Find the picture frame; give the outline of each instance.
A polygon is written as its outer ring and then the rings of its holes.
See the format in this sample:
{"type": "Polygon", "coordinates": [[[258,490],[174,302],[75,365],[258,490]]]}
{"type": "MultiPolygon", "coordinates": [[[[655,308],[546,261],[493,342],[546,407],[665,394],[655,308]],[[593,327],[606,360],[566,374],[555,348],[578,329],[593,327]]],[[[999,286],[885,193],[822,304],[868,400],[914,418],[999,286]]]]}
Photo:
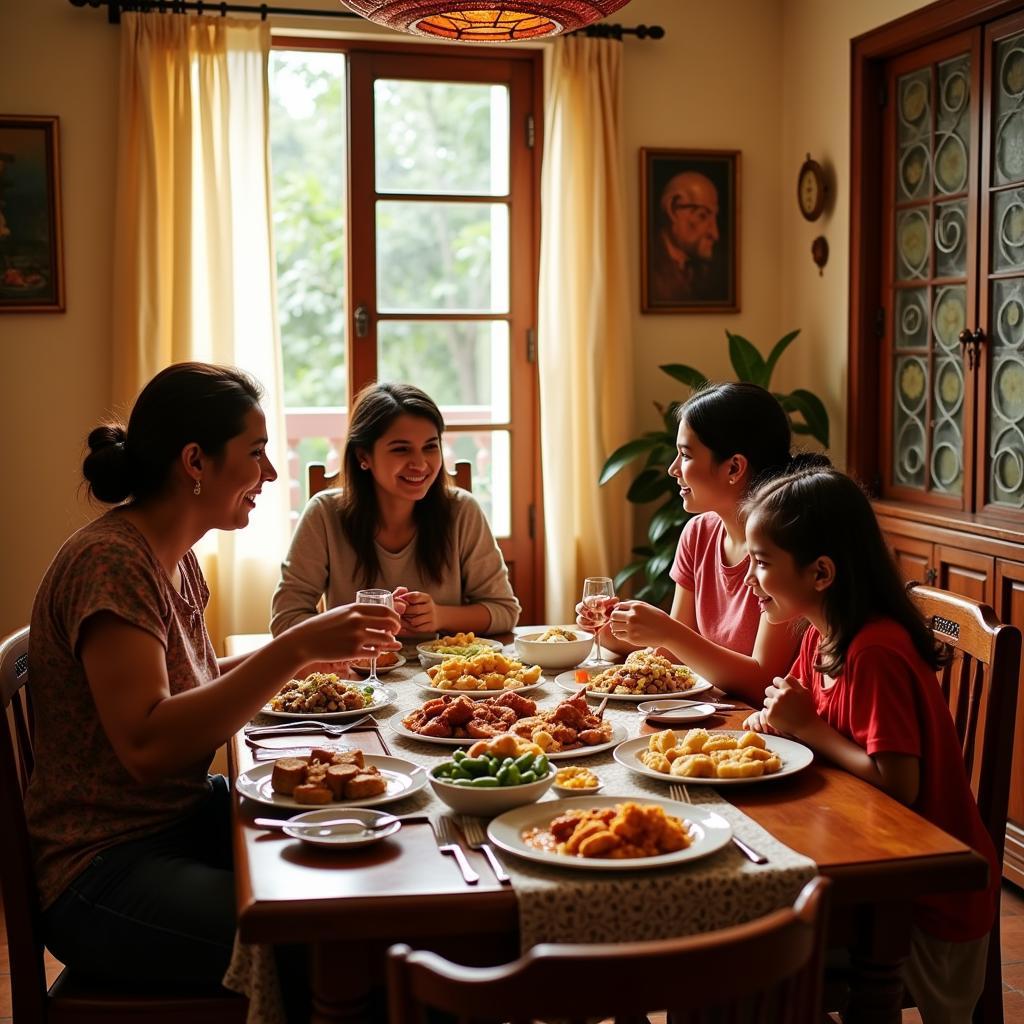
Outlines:
{"type": "Polygon", "coordinates": [[[681,314],[688,313],[731,313],[739,311],[740,179],[740,150],[640,149],[641,207],[641,309],[643,313],[681,314]]]}
{"type": "Polygon", "coordinates": [[[54,116],[12,115],[0,114],[0,313],[64,312],[65,308],[59,140],[59,118],[54,116]]]}

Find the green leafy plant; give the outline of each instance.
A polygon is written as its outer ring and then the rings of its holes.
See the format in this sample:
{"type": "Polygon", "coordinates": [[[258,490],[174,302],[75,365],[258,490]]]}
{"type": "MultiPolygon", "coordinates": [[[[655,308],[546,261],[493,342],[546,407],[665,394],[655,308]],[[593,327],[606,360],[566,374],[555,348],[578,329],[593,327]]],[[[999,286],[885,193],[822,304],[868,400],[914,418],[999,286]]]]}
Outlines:
{"type": "MultiPolygon", "coordinates": [[[[672,402],[667,406],[654,402],[664,428],[648,432],[620,447],[608,457],[598,482],[604,485],[627,466],[642,458],[644,464],[627,491],[628,500],[639,505],[662,501],[652,516],[648,528],[648,543],[632,550],[636,558],[618,572],[615,578],[616,591],[642,574],[644,583],[636,589],[636,597],[665,607],[674,589],[668,570],[673,560],[681,531],[690,514],[685,511],[675,482],[665,471],[676,456],[677,412],[680,402],[672,402]]],[[[769,390],[772,375],[782,354],[800,333],[798,329],[785,335],[776,343],[766,359],[749,340],[726,330],[730,359],[738,380],[755,383],[769,390]]],[[[829,442],[829,419],[824,405],[816,395],[806,389],[797,389],[787,394],[773,392],[788,415],[794,434],[811,436],[827,449],[829,442]]],[[[707,376],[689,365],[668,364],[658,368],[689,388],[691,393],[707,384],[707,376]]]]}

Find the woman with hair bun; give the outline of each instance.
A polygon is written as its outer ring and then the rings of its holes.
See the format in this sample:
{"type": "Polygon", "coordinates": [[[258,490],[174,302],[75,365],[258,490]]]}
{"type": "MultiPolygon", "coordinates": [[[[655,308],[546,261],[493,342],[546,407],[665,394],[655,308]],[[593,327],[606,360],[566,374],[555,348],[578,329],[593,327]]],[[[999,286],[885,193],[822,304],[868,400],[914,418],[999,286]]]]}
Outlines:
{"type": "MultiPolygon", "coordinates": [[[[791,432],[788,416],[772,393],[751,382],[729,382],[706,387],[692,395],[680,409],[676,457],[667,472],[678,481],[685,511],[696,514],[684,526],[670,574],[676,585],[671,614],[643,601],[619,601],[611,612],[609,648],[621,653],[648,646],[661,647],[721,688],[761,704],[765,685],[791,666],[800,638],[790,625],[774,625],[763,619],[758,603],[744,583],[748,566],[742,507],[743,499],[754,485],[806,461],[828,462],[824,456],[791,456],[791,432]]],[[[579,624],[593,629],[584,606],[577,606],[579,624]]]]}
{"type": "Polygon", "coordinates": [[[441,444],[445,425],[436,403],[422,390],[408,383],[375,383],[361,390],[353,403],[343,457],[343,488],[320,492],[309,501],[297,525],[273,601],[271,631],[276,634],[316,615],[321,596],[328,608],[351,601],[360,588],[391,589],[403,605],[402,632],[407,635],[462,631],[505,633],[517,623],[521,608],[512,590],[504,560],[480,506],[470,493],[453,487],[443,467],[441,444]]]}
{"type": "Polygon", "coordinates": [[[284,683],[311,662],[363,656],[367,645],[393,650],[400,620],[392,610],[376,606],[344,606],[286,632],[250,656],[218,660],[203,621],[209,593],[192,548],[208,530],[244,528],[264,486],[278,476],[268,457],[259,385],[239,370],[199,363],[170,365],[147,384],[134,404],[127,427],[109,423],[91,431],[83,471],[93,498],[114,506],[71,537],[57,553],[37,592],[31,618],[29,657],[35,716],[35,763],[25,803],[47,947],[80,974],[118,981],[218,983],[229,961],[236,926],[229,828],[231,799],[225,778],[207,774],[214,751],[249,720],[284,683]]]}

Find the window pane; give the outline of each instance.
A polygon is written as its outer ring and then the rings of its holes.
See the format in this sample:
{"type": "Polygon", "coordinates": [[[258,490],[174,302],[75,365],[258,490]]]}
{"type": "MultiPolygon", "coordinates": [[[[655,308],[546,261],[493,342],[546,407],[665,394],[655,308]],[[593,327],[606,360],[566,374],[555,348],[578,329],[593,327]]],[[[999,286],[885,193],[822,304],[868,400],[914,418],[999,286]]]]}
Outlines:
{"type": "Polygon", "coordinates": [[[375,152],[375,176],[377,192],[448,194],[503,195],[508,194],[509,170],[508,131],[509,110],[508,89],[502,85],[446,83],[379,79],[374,84],[375,152]]]}
{"type": "Polygon", "coordinates": [[[505,321],[385,321],[378,322],[378,376],[382,381],[415,382],[441,406],[448,424],[483,422],[507,422],[509,418],[509,329],[505,321]]]}
{"type": "Polygon", "coordinates": [[[448,310],[503,313],[508,311],[509,250],[507,206],[499,203],[459,203],[378,201],[376,216],[378,310],[382,312],[448,310]]]}
{"type": "Polygon", "coordinates": [[[456,460],[468,460],[472,466],[472,494],[481,505],[496,537],[507,537],[511,534],[510,495],[511,467],[510,435],[508,431],[483,431],[461,432],[447,431],[444,437],[444,453],[446,466],[452,471],[456,460]]]}
{"type": "Polygon", "coordinates": [[[346,300],[344,289],[346,270],[345,166],[346,110],[344,55],[274,50],[270,58],[270,125],[275,246],[278,278],[278,302],[283,358],[285,407],[342,406],[347,405],[346,300]]]}

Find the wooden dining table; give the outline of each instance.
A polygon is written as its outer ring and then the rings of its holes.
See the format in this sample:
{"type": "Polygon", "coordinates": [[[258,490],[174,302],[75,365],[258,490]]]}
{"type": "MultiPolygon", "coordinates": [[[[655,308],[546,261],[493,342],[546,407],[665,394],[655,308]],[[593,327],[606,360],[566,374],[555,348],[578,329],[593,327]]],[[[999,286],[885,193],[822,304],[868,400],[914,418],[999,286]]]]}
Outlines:
{"type": "MultiPolygon", "coordinates": [[[[236,803],[233,820],[239,937],[244,943],[303,943],[310,948],[314,1024],[369,1021],[373,987],[383,985],[386,948],[397,941],[437,951],[466,964],[504,963],[520,955],[515,888],[498,885],[482,854],[465,851],[482,880],[474,887],[466,886],[450,858],[439,855],[430,823],[407,823],[394,838],[340,855],[254,826],[253,819],[268,809],[244,799],[236,803]]],[[[833,883],[828,941],[851,950],[851,987],[845,1022],[897,1022],[902,991],[899,969],[908,952],[912,900],[926,893],[975,890],[986,885],[987,865],[978,854],[877,789],[818,758],[802,772],[766,785],[735,786],[725,790],[728,800],[788,847],[811,858],[833,883]]],[[[233,775],[253,767],[254,755],[239,732],[228,751],[233,775]]],[[[738,728],[748,712],[740,705],[701,724],[706,728],[738,728]]],[[[360,740],[371,752],[378,737],[385,748],[395,738],[385,728],[360,740]]],[[[394,685],[415,686],[407,678],[394,685]]]]}

